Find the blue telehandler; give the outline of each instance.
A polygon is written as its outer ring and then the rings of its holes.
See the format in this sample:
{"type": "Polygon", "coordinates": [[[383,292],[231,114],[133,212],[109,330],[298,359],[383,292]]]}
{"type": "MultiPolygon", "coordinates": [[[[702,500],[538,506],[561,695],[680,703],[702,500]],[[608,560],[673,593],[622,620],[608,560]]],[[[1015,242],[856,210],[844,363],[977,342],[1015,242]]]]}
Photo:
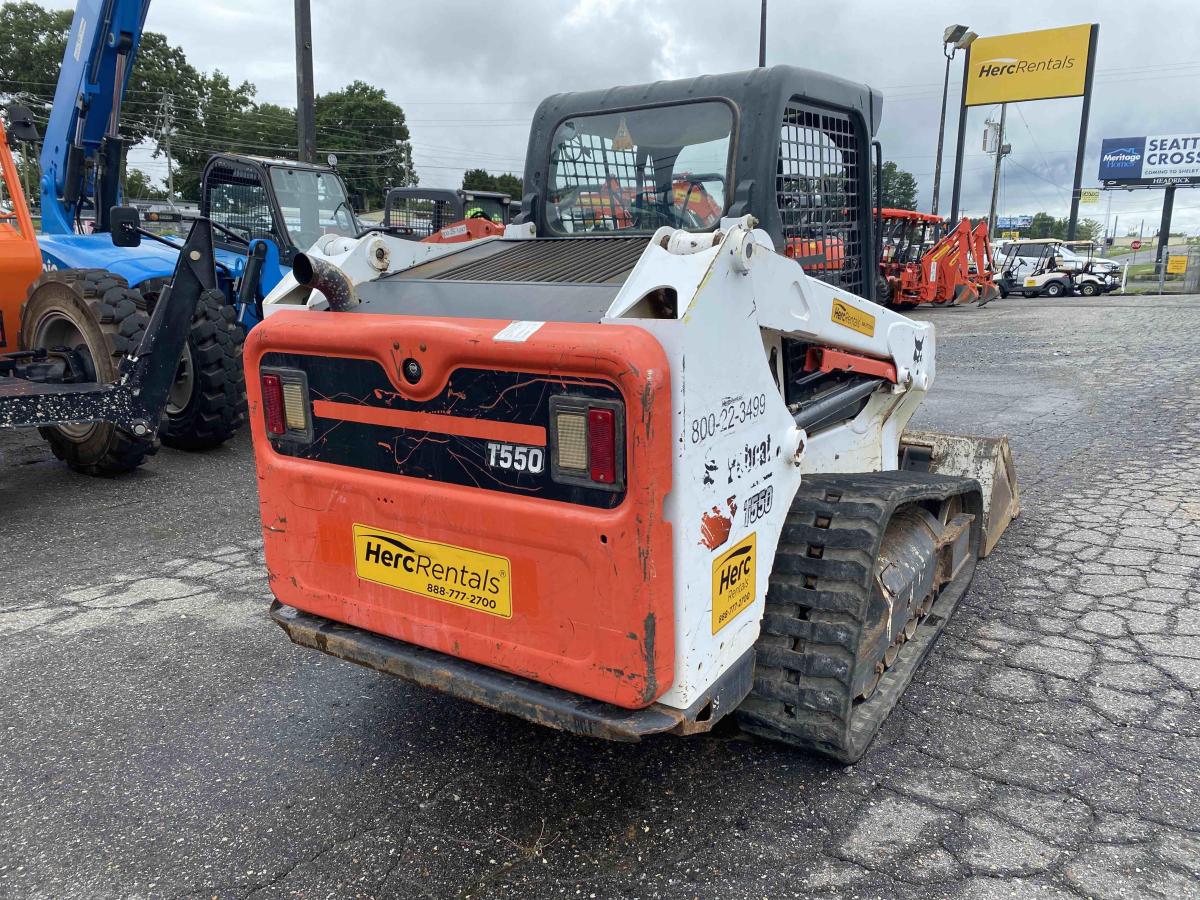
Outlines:
{"type": "MultiPolygon", "coordinates": [[[[121,111],[151,0],[78,0],[40,156],[41,233],[38,238],[44,273],[29,293],[32,298],[47,284],[58,294],[75,294],[73,330],[81,334],[104,332],[119,343],[121,332],[141,330],[176,268],[182,242],[144,232],[139,246],[116,246],[111,239],[113,208],[120,206],[126,144],[120,133],[121,111]],[[110,314],[120,309],[122,321],[97,323],[86,319],[110,314]],[[115,302],[97,305],[106,296],[115,302]]],[[[201,295],[171,388],[158,434],[166,445],[189,449],[213,448],[228,439],[245,420],[245,388],[241,354],[245,333],[261,320],[261,299],[290,269],[292,259],[326,233],[354,236],[361,230],[341,179],[331,167],[231,153],[216,153],[206,163],[201,182],[200,215],[212,223],[217,283],[201,295]]],[[[57,456],[79,469],[113,471],[129,468],[129,437],[116,428],[107,444],[86,430],[66,426],[41,429],[57,456]]],[[[30,322],[25,331],[61,335],[61,324],[30,322]]],[[[47,314],[62,317],[62,303],[47,314]]],[[[116,347],[96,348],[97,353],[115,352],[116,347]]]]}

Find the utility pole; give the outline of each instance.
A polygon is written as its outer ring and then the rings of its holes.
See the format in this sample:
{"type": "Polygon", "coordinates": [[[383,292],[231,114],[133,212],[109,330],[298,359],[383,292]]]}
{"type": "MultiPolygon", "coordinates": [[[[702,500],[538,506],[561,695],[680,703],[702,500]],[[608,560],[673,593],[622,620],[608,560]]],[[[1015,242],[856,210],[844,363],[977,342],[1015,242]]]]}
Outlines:
{"type": "Polygon", "coordinates": [[[1001,171],[1001,163],[1007,149],[1004,143],[1006,115],[1006,104],[1002,103],[996,145],[993,184],[988,225],[989,240],[995,239],[996,230],[995,226],[1001,171]]]}
{"type": "Polygon", "coordinates": [[[175,202],[173,162],[170,142],[173,129],[173,94],[164,90],[160,105],[161,131],[164,153],[167,165],[167,184],[168,202],[173,209],[175,202]]]}
{"type": "Polygon", "coordinates": [[[767,0],[762,0],[761,5],[760,25],[759,56],[758,67],[766,67],[766,38],[767,16],[767,0]]]}
{"type": "Polygon", "coordinates": [[[309,0],[295,0],[295,26],[296,48],[298,152],[298,161],[312,163],[316,161],[315,116],[315,103],[312,46],[311,12],[309,0]]]}

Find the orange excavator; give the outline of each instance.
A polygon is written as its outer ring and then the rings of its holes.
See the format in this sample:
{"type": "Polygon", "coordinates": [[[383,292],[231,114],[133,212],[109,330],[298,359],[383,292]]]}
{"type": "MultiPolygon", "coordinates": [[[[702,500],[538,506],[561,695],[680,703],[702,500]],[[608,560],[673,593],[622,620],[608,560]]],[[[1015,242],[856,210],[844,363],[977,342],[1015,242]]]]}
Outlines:
{"type": "Polygon", "coordinates": [[[921,304],[944,305],[963,305],[974,302],[983,305],[999,297],[999,291],[994,281],[994,266],[985,222],[974,226],[964,217],[954,229],[942,234],[947,222],[940,217],[908,210],[885,208],[880,210],[883,244],[880,262],[881,283],[887,287],[881,293],[885,304],[898,309],[909,309],[921,304]]]}

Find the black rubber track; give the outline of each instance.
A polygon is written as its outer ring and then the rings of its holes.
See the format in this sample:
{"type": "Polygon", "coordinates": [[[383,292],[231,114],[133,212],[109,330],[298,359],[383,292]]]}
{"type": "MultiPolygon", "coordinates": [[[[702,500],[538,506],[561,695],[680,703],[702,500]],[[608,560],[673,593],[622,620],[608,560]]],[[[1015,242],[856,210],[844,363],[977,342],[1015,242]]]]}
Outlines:
{"type": "Polygon", "coordinates": [[[199,299],[188,338],[193,367],[193,391],[185,406],[177,411],[168,410],[162,436],[163,443],[180,449],[201,450],[218,446],[230,438],[245,423],[247,404],[242,355],[245,333],[236,320],[236,312],[219,289],[203,292],[199,299]]]}
{"type": "Polygon", "coordinates": [[[981,494],[976,480],[908,471],[864,474],[806,476],[786,518],[769,583],[752,691],[736,712],[742,728],[757,735],[830,756],[847,764],[859,759],[898,700],[967,589],[973,577],[981,533],[981,494]],[[857,702],[851,694],[856,671],[874,670],[875,659],[863,659],[859,649],[881,606],[874,570],[887,525],[898,508],[925,500],[936,504],[961,493],[964,511],[976,515],[971,530],[971,555],[956,577],[942,589],[931,611],[885,673],[871,699],[857,702]]]}
{"type": "MultiPolygon", "coordinates": [[[[39,315],[40,304],[34,301],[39,288],[54,282],[69,286],[91,318],[98,326],[107,350],[107,358],[93,361],[98,379],[103,381],[115,379],[120,361],[140,345],[148,320],[140,294],[121,277],[102,269],[68,269],[45,273],[30,287],[22,318],[22,342],[25,346],[36,330],[38,323],[26,320],[26,314],[39,315]]],[[[115,475],[133,470],[158,450],[158,440],[138,437],[109,423],[97,423],[81,441],[52,426],[38,429],[56,457],[82,473],[93,475],[115,475]]]]}

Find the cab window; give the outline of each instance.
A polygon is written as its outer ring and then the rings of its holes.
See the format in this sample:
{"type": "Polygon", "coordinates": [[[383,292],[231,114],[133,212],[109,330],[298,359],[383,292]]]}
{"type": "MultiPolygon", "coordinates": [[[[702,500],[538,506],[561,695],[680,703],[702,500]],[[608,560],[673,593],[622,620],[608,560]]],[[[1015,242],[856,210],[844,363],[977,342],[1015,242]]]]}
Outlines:
{"type": "Polygon", "coordinates": [[[722,102],[706,101],[573,117],[562,122],[554,133],[549,164],[547,217],[550,229],[561,234],[650,233],[663,226],[706,231],[717,226],[725,210],[734,114],[729,106],[722,102]]]}

